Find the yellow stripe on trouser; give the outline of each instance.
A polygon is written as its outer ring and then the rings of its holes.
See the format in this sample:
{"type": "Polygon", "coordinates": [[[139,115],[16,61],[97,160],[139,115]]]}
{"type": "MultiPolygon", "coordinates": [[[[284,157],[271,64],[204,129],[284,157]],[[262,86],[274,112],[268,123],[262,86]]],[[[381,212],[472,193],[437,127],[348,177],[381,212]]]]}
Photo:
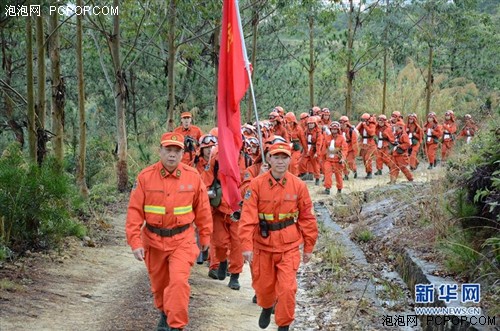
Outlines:
{"type": "Polygon", "coordinates": [[[187,205],[189,206],[174,207],[174,215],[181,215],[186,214],[192,212],[192,205],[187,205]]]}
{"type": "Polygon", "coordinates": [[[144,212],[149,213],[163,215],[165,214],[165,207],[163,206],[145,205],[144,208],[144,212]]]}

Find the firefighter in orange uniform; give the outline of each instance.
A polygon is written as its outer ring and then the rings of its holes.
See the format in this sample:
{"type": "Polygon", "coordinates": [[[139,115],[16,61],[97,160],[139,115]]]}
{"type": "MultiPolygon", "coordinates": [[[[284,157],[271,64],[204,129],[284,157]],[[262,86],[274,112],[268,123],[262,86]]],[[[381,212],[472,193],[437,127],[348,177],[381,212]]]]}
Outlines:
{"type": "Polygon", "coordinates": [[[445,112],[445,120],[442,126],[443,130],[443,134],[441,152],[441,162],[445,162],[451,152],[454,144],[455,136],[457,130],[457,126],[455,116],[453,110],[449,110],[445,112]]]}
{"type": "Polygon", "coordinates": [[[408,154],[408,150],[411,145],[410,139],[405,131],[405,127],[404,123],[398,122],[393,126],[396,130],[395,135],[395,141],[394,143],[395,147],[393,147],[391,152],[392,162],[392,166],[390,170],[390,180],[389,184],[395,184],[400,170],[402,171],[408,180],[408,181],[412,182],[413,178],[412,174],[408,168],[409,159],[408,154]]]}
{"type": "Polygon", "coordinates": [[[402,123],[398,121],[392,126],[389,125],[386,116],[382,114],[378,116],[378,123],[376,129],[376,134],[378,139],[377,144],[377,150],[376,163],[377,171],[374,175],[381,175],[384,163],[390,170],[392,166],[392,160],[390,156],[389,145],[394,143],[394,138],[393,129],[394,125],[399,125],[402,123]]]}
{"type": "Polygon", "coordinates": [[[318,119],[314,116],[310,116],[307,120],[307,124],[308,126],[305,133],[307,148],[304,152],[299,168],[300,172],[304,174],[308,173],[309,167],[311,167],[313,175],[315,179],[315,185],[319,185],[320,171],[320,167],[318,153],[320,152],[324,137],[320,127],[318,125],[318,119]]]}
{"type": "Polygon", "coordinates": [[[427,169],[431,169],[436,166],[436,156],[437,150],[439,146],[439,141],[442,136],[442,127],[438,123],[436,115],[433,111],[427,115],[427,122],[424,126],[425,140],[426,140],[425,144],[427,157],[429,162],[429,165],[427,169]]]}
{"type": "Polygon", "coordinates": [[[157,330],[182,330],[188,323],[188,309],[190,290],[188,280],[191,268],[194,264],[200,251],[195,239],[194,221],[198,230],[200,243],[202,250],[208,249],[212,228],[212,220],[206,187],[196,170],[180,162],[183,154],[184,138],[181,134],[168,132],[161,136],[160,161],[141,171],[131,193],[126,222],[126,236],[135,258],[145,262],[149,275],[155,306],[162,312],[157,330]]]}
{"type": "Polygon", "coordinates": [[[377,151],[377,147],[373,137],[374,137],[376,130],[376,121],[374,117],[367,113],[363,113],[361,117],[361,122],[357,125],[356,129],[360,134],[361,138],[361,142],[360,155],[362,158],[364,163],[366,174],[367,174],[365,178],[368,179],[372,178],[372,162],[375,155],[377,151]]]}
{"type": "Polygon", "coordinates": [[[312,211],[312,202],[306,184],[295,176],[287,171],[290,161],[291,149],[288,143],[275,143],[269,148],[271,170],[259,176],[251,181],[249,189],[245,193],[239,232],[244,259],[251,263],[252,277],[252,285],[256,292],[258,304],[263,308],[259,320],[259,327],[265,328],[269,325],[272,312],[275,306],[275,320],[279,331],[289,330],[289,326],[294,320],[297,285],[296,275],[300,262],[300,255],[299,246],[303,245],[303,255],[302,260],[305,264],[310,260],[318,234],[316,219],[312,211]]]}
{"type": "Polygon", "coordinates": [[[343,171],[344,163],[347,157],[348,150],[348,146],[343,135],[341,133],[340,123],[335,121],[330,124],[330,134],[326,134],[321,155],[324,159],[323,163],[324,175],[325,181],[324,179],[325,194],[330,194],[330,190],[332,186],[332,174],[335,174],[337,193],[341,193],[343,186],[343,179],[342,175],[343,171]]]}
{"type": "Polygon", "coordinates": [[[326,126],[328,127],[331,123],[330,115],[330,111],[329,108],[323,108],[321,111],[321,126],[327,125],[326,126]]]}
{"type": "Polygon", "coordinates": [[[408,115],[406,127],[406,131],[409,139],[411,143],[411,147],[409,151],[409,164],[411,170],[416,170],[419,164],[417,157],[419,151],[423,136],[423,131],[418,122],[417,114],[413,113],[408,115]]]}
{"type": "Polygon", "coordinates": [[[272,130],[274,135],[280,136],[284,138],[286,141],[290,141],[286,128],[283,124],[284,120],[278,113],[274,111],[269,114],[269,120],[272,125],[272,130]]]}
{"type": "Polygon", "coordinates": [[[298,177],[299,173],[299,164],[302,153],[307,149],[307,145],[306,140],[303,129],[298,123],[294,113],[289,111],[285,116],[288,135],[292,144],[292,153],[290,167],[290,172],[298,177]]]}
{"type": "Polygon", "coordinates": [[[173,130],[175,131],[173,132],[181,134],[184,136],[185,142],[184,140],[185,151],[181,162],[191,166],[198,151],[198,141],[203,134],[200,128],[192,124],[192,114],[189,112],[182,112],[181,115],[181,125],[173,130]]]}
{"type": "Polygon", "coordinates": [[[465,138],[466,140],[467,145],[471,142],[472,138],[475,134],[477,132],[478,128],[474,121],[473,120],[471,115],[467,113],[464,117],[465,124],[461,131],[460,130],[459,138],[465,138]]]}
{"type": "Polygon", "coordinates": [[[308,113],[304,112],[303,111],[300,115],[300,125],[304,132],[307,128],[307,119],[308,119],[310,115],[308,113]]]}
{"type": "Polygon", "coordinates": [[[348,151],[347,155],[346,162],[344,162],[344,181],[349,179],[348,175],[350,170],[353,172],[353,177],[357,179],[357,172],[356,157],[358,154],[358,134],[353,125],[349,122],[349,118],[346,116],[341,116],[339,120],[341,127],[342,134],[344,137],[348,146],[348,151]]]}

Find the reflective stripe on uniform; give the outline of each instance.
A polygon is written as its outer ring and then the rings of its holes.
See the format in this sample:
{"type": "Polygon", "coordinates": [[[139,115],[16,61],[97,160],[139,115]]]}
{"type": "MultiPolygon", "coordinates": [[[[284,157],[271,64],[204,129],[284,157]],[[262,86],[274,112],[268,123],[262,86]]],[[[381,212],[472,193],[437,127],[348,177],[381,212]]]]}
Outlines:
{"type": "Polygon", "coordinates": [[[279,220],[281,220],[295,218],[298,216],[298,212],[295,212],[293,213],[279,214],[279,220]]]}
{"type": "Polygon", "coordinates": [[[164,206],[146,205],[144,207],[144,212],[149,213],[163,215],[165,214],[165,208],[164,206]]]}
{"type": "Polygon", "coordinates": [[[259,213],[258,216],[259,214],[259,219],[263,220],[270,221],[274,220],[274,216],[273,214],[269,214],[259,213]]]}
{"type": "Polygon", "coordinates": [[[192,212],[192,205],[190,205],[186,206],[174,207],[173,211],[174,215],[183,215],[192,212]]]}

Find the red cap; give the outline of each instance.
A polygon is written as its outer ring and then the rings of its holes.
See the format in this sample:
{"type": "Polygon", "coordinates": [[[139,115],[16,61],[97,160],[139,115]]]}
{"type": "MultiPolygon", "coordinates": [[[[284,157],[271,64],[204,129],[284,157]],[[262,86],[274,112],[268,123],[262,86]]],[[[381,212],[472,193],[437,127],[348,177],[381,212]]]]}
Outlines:
{"type": "Polygon", "coordinates": [[[279,153],[283,153],[289,156],[291,156],[291,147],[286,143],[276,143],[272,145],[271,145],[269,149],[269,151],[270,155],[274,155],[279,153]]]}
{"type": "Polygon", "coordinates": [[[184,149],[184,137],[182,134],[171,132],[167,132],[162,135],[161,140],[161,145],[165,147],[170,146],[176,146],[182,148],[180,149],[184,149]]]}
{"type": "Polygon", "coordinates": [[[181,114],[181,118],[185,118],[187,117],[191,118],[192,116],[193,115],[189,112],[182,112],[181,114]]]}

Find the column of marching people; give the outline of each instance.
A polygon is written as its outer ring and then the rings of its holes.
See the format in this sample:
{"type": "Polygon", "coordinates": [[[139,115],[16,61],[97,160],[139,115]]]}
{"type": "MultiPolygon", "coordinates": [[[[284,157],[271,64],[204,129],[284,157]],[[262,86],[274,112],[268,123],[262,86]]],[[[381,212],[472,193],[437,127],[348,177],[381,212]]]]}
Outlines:
{"type": "MultiPolygon", "coordinates": [[[[300,261],[299,246],[303,244],[302,260],[308,262],[317,237],[317,229],[308,190],[304,182],[311,180],[314,186],[324,185],[323,194],[330,194],[334,184],[337,194],[342,194],[345,180],[369,180],[376,176],[382,176],[386,167],[390,184],[395,184],[401,171],[410,183],[414,180],[413,173],[425,159],[430,171],[438,165],[438,151],[441,146],[440,160],[444,163],[453,151],[456,139],[463,138],[465,143],[470,143],[478,129],[470,115],[466,113],[460,126],[452,110],[446,110],[442,117],[431,111],[422,124],[416,114],[409,114],[405,119],[399,111],[392,112],[391,116],[363,113],[355,126],[346,114],[334,119],[329,108],[314,107],[297,115],[293,112],[286,112],[282,106],[276,106],[265,119],[257,123],[246,123],[241,126],[242,144],[238,161],[241,177],[241,213],[233,211],[223,195],[219,173],[218,128],[213,128],[206,134],[192,123],[193,117],[190,112],[181,113],[181,125],[171,133],[166,133],[162,138],[161,148],[172,155],[170,161],[164,153],[161,162],[149,171],[149,178],[159,170],[155,180],[182,177],[184,173],[198,173],[203,184],[203,200],[195,196],[190,205],[186,199],[193,191],[193,184],[188,180],[179,187],[179,195],[173,194],[174,203],[163,203],[156,198],[154,205],[148,204],[140,211],[140,202],[148,203],[148,183],[143,183],[141,198],[133,190],[127,223],[127,235],[136,257],[147,261],[148,270],[152,270],[149,249],[141,251],[138,225],[147,222],[144,230],[152,241],[161,242],[163,236],[175,238],[188,229],[185,225],[171,229],[164,229],[170,204],[179,206],[173,208],[174,219],[185,219],[182,224],[190,224],[195,203],[199,211],[209,209],[212,215],[202,215],[207,220],[211,219],[210,250],[200,253],[196,261],[201,265],[207,260],[209,277],[220,282],[229,277],[227,285],[232,290],[240,290],[239,278],[245,260],[252,263],[252,285],[256,294],[252,300],[263,308],[258,325],[265,329],[269,324],[271,312],[276,311],[275,320],[280,330],[288,330],[294,318],[297,269],[300,261]],[[178,164],[174,166],[176,152],[179,148],[178,164]],[[365,172],[364,177],[359,173],[362,166],[365,172]],[[184,199],[182,203],[175,203],[176,199],[184,199]],[[359,157],[361,168],[356,162],[359,157]]],[[[161,275],[162,279],[154,281],[155,304],[161,312],[158,330],[181,330],[187,323],[187,312],[166,298],[170,276],[161,275]]],[[[196,223],[195,228],[204,229],[197,238],[200,250],[207,248],[207,224],[196,223]]],[[[187,308],[189,285],[184,283],[185,292],[182,297],[181,307],[187,308]]],[[[182,282],[188,280],[184,274],[182,282]]]]}

